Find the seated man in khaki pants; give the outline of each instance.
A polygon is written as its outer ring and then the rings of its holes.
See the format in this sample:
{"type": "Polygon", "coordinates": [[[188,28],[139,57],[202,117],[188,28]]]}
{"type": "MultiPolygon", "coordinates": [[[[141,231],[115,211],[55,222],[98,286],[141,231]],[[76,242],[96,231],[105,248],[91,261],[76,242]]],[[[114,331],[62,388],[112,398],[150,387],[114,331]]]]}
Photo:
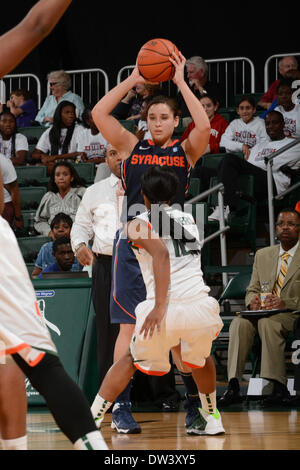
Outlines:
{"type": "Polygon", "coordinates": [[[300,310],[300,214],[292,209],[283,209],[278,216],[276,226],[276,235],[281,244],[264,248],[258,251],[255,256],[251,280],[247,289],[245,301],[247,308],[251,310],[257,310],[262,309],[260,295],[262,283],[268,283],[271,293],[267,296],[264,309],[288,309],[292,311],[279,313],[264,318],[250,320],[242,317],[236,317],[231,323],[229,333],[228,364],[228,376],[229,382],[227,390],[219,400],[219,405],[225,406],[240,402],[242,398],[239,392],[239,381],[243,374],[248,354],[252,347],[255,335],[258,331],[261,341],[261,366],[260,377],[270,380],[274,385],[272,394],[264,399],[263,404],[267,406],[273,404],[283,404],[291,398],[286,386],[285,355],[285,340],[293,328],[294,322],[299,315],[293,312],[300,310]]]}

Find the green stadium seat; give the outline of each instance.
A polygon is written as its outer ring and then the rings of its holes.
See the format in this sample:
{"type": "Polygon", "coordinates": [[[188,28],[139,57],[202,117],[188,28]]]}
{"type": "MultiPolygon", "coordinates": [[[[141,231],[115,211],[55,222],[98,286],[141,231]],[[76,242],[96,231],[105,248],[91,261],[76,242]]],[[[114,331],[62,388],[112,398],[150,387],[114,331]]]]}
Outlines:
{"type": "Polygon", "coordinates": [[[31,263],[35,262],[38,253],[42,245],[52,240],[51,239],[51,238],[43,236],[35,236],[31,237],[21,237],[17,238],[18,244],[25,262],[26,263],[31,263]]]}
{"type": "Polygon", "coordinates": [[[95,173],[95,164],[91,162],[85,162],[87,163],[82,163],[74,164],[74,167],[79,176],[85,180],[87,184],[92,184],[94,183],[95,173]]]}
{"type": "MultiPolygon", "coordinates": [[[[232,233],[239,236],[241,241],[246,241],[250,246],[253,251],[256,251],[256,205],[254,197],[254,180],[252,175],[240,175],[238,182],[238,189],[240,196],[236,212],[230,213],[227,222],[230,227],[229,235],[232,233]]],[[[217,192],[208,197],[208,203],[211,208],[218,206],[217,192]]],[[[213,221],[208,221],[207,225],[212,228],[217,227],[219,222],[213,221]]],[[[215,186],[218,182],[216,176],[211,179],[211,187],[215,186]]]]}
{"type": "Polygon", "coordinates": [[[22,134],[26,137],[29,142],[29,144],[37,143],[37,142],[42,134],[45,132],[46,128],[41,126],[34,126],[30,127],[25,127],[18,129],[18,132],[22,134]]]}
{"type": "Polygon", "coordinates": [[[42,198],[47,191],[47,189],[43,186],[39,186],[35,187],[33,186],[29,186],[27,187],[21,187],[19,188],[21,199],[21,208],[22,210],[37,209],[40,202],[42,198]]]}
{"type": "Polygon", "coordinates": [[[19,186],[29,186],[33,185],[40,186],[44,186],[46,182],[48,185],[49,178],[47,175],[47,166],[16,166],[17,179],[19,186]]]}
{"type": "Polygon", "coordinates": [[[119,120],[123,127],[132,133],[135,134],[136,130],[136,125],[135,120],[119,120]]]}

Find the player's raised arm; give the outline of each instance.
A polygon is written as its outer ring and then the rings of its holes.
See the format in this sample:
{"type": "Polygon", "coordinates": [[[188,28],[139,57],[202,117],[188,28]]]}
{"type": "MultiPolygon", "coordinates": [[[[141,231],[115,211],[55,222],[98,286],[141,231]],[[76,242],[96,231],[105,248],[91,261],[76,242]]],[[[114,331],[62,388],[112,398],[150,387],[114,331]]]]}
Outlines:
{"type": "Polygon", "coordinates": [[[177,85],[184,99],[195,125],[194,129],[190,133],[187,139],[182,144],[190,164],[194,166],[197,161],[203,154],[206,149],[209,142],[211,126],[207,115],[201,103],[188,86],[184,79],[184,69],[186,60],[179,51],[179,55],[173,54],[173,58],[169,57],[175,68],[175,74],[173,78],[174,83],[177,85]]]}
{"type": "Polygon", "coordinates": [[[120,152],[128,157],[138,141],[136,136],[124,128],[120,122],[114,117],[111,114],[114,109],[117,105],[131,89],[135,87],[137,83],[146,82],[143,78],[136,67],[128,78],[112,89],[96,104],[92,111],[93,120],[103,137],[120,152]]]}
{"type": "Polygon", "coordinates": [[[1,52],[0,71],[0,77],[2,77],[10,72],[50,33],[70,4],[72,0],[40,0],[28,13],[22,21],[16,26],[0,37],[0,48],[1,52]]]}

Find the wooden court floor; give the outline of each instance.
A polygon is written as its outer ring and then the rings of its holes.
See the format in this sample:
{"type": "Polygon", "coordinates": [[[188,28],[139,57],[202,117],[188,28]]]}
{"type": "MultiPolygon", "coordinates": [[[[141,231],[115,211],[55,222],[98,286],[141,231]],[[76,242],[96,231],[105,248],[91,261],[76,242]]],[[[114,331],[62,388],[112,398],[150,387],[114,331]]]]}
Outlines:
{"type": "MultiPolygon", "coordinates": [[[[135,418],[140,424],[142,428],[142,433],[137,435],[120,435],[110,429],[111,415],[107,414],[102,426],[102,434],[110,450],[132,451],[137,450],[225,450],[300,450],[300,425],[299,410],[294,409],[283,411],[263,411],[259,410],[239,411],[222,411],[222,421],[227,434],[218,436],[187,436],[184,426],[185,413],[181,411],[177,412],[145,412],[134,413],[135,418]]],[[[30,450],[71,450],[72,446],[65,436],[58,429],[50,413],[46,412],[29,412],[27,416],[28,446],[30,450]]]]}

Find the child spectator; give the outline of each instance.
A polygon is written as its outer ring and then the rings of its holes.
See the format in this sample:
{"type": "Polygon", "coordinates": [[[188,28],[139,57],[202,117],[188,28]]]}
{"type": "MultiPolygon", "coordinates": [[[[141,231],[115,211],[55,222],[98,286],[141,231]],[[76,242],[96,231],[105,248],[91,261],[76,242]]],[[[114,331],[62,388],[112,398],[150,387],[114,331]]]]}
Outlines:
{"type": "Polygon", "coordinates": [[[286,137],[300,138],[300,104],[294,104],[292,100],[292,96],[295,90],[292,87],[294,80],[293,78],[287,78],[280,81],[277,91],[277,107],[275,107],[275,110],[281,112],[283,115],[285,123],[284,132],[286,137]]]}
{"type": "Polygon", "coordinates": [[[5,157],[10,158],[14,166],[24,165],[27,156],[28,150],[28,143],[27,138],[23,135],[17,132],[17,125],[15,116],[10,111],[6,111],[0,114],[0,151],[5,157]]]}
{"type": "Polygon", "coordinates": [[[32,121],[34,121],[37,113],[37,108],[35,102],[31,99],[28,91],[23,89],[16,89],[10,93],[10,99],[7,103],[7,106],[10,110],[12,114],[16,117],[17,127],[20,128],[30,126],[32,125],[32,121]]]}
{"type": "MultiPolygon", "coordinates": [[[[200,98],[201,103],[205,110],[209,118],[211,127],[209,143],[205,153],[215,154],[220,152],[220,141],[222,136],[229,124],[227,120],[226,120],[217,112],[219,104],[216,98],[208,95],[205,95],[200,98]]],[[[187,127],[182,136],[180,141],[184,141],[195,126],[194,122],[191,122],[187,127]]],[[[201,159],[197,161],[200,163],[201,159]]]]}
{"type": "Polygon", "coordinates": [[[73,103],[66,101],[62,101],[57,107],[54,114],[53,125],[42,134],[32,155],[32,159],[45,165],[48,167],[48,174],[51,174],[56,160],[61,160],[74,159],[78,158],[85,161],[86,157],[84,153],[78,151],[78,143],[82,137],[83,127],[76,123],[75,105],[73,103]]]}
{"type": "MultiPolygon", "coordinates": [[[[55,262],[53,255],[53,244],[56,239],[63,237],[70,237],[70,233],[73,223],[72,219],[69,215],[62,213],[58,213],[53,219],[50,225],[51,230],[50,234],[53,241],[49,241],[42,246],[38,254],[31,276],[33,278],[37,277],[44,269],[55,262]]],[[[82,271],[82,265],[78,261],[76,257],[72,266],[71,271],[82,271]]]]}
{"type": "Polygon", "coordinates": [[[220,143],[220,146],[225,148],[227,152],[242,152],[246,160],[249,158],[251,148],[258,144],[261,140],[265,139],[269,140],[268,135],[267,137],[264,121],[258,117],[254,117],[256,110],[254,99],[250,96],[244,96],[239,101],[237,107],[237,114],[241,117],[233,120],[229,125],[222,136],[220,143]]]}
{"type": "Polygon", "coordinates": [[[61,161],[56,164],[50,177],[49,190],[43,197],[37,210],[35,217],[35,221],[34,228],[42,235],[47,236],[51,236],[51,229],[50,225],[54,217],[58,213],[63,212],[69,215],[74,220],[79,205],[82,197],[85,191],[84,182],[77,173],[73,165],[66,161],[61,161]]]}
{"type": "Polygon", "coordinates": [[[82,119],[85,127],[83,128],[82,132],[79,137],[78,144],[78,151],[82,152],[86,155],[86,159],[84,161],[92,162],[98,164],[105,162],[105,149],[107,142],[99,131],[94,122],[92,117],[90,108],[85,108],[85,109],[82,115],[82,119]]]}

